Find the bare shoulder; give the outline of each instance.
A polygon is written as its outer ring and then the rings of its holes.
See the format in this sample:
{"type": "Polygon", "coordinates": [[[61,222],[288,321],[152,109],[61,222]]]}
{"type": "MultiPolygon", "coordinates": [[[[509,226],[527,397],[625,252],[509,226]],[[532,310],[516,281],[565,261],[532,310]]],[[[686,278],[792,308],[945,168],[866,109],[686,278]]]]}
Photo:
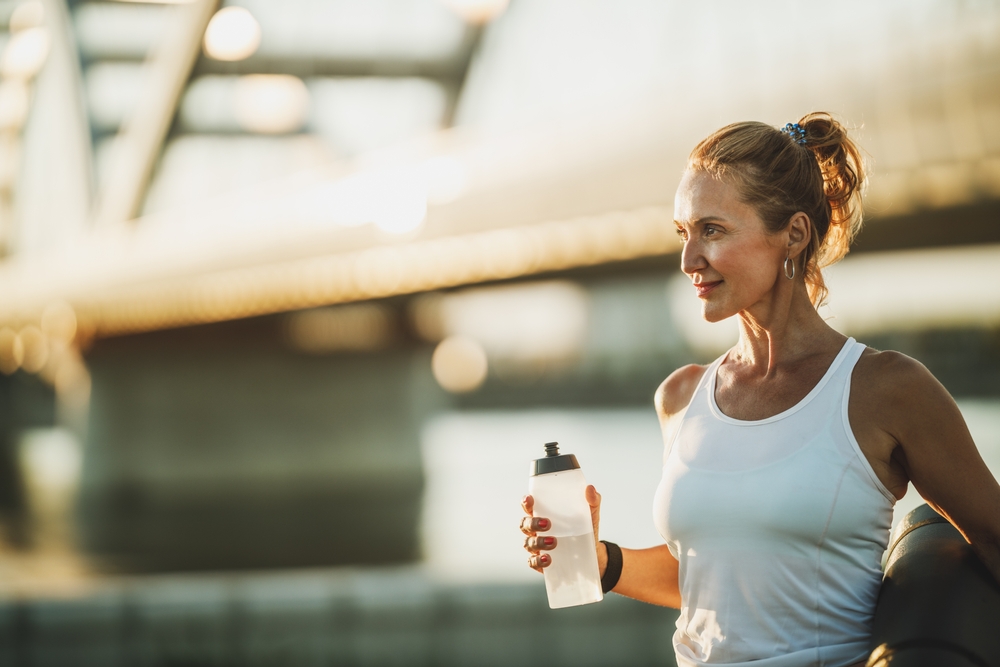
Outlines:
{"type": "Polygon", "coordinates": [[[917,398],[921,396],[947,394],[945,389],[922,363],[904,354],[894,351],[879,351],[872,348],[867,348],[856,365],[852,385],[852,394],[860,394],[871,400],[878,402],[886,400],[893,401],[904,400],[908,397],[917,398]]]}
{"type": "MultiPolygon", "coordinates": [[[[968,432],[956,403],[947,390],[922,363],[904,354],[893,351],[877,351],[869,348],[860,358],[855,368],[851,388],[852,425],[855,413],[861,422],[866,421],[888,435],[906,451],[926,440],[923,435],[944,428],[950,431],[968,432]]],[[[938,447],[954,439],[942,436],[933,446],[938,447]]]]}
{"type": "Polygon", "coordinates": [[[700,380],[708,367],[707,365],[690,364],[677,369],[666,378],[657,389],[654,400],[657,413],[661,420],[668,418],[684,409],[690,401],[700,380]]]}

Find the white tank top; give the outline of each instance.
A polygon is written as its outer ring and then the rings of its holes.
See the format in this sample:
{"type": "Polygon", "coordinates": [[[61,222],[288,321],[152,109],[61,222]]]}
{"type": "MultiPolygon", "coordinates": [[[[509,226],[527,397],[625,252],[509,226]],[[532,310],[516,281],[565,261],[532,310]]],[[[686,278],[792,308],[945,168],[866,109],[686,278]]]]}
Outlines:
{"type": "Polygon", "coordinates": [[[819,383],[796,405],[770,418],[754,421],[732,419],[721,412],[715,402],[716,371],[725,357],[715,360],[702,377],[671,443],[654,503],[654,523],[679,563],[681,608],[673,641],[679,667],[723,664],[750,667],[843,667],[867,660],[873,613],[881,580],[881,558],[888,542],[894,499],[875,474],[858,445],[848,422],[848,402],[852,370],[866,346],[849,339],[819,383]]]}

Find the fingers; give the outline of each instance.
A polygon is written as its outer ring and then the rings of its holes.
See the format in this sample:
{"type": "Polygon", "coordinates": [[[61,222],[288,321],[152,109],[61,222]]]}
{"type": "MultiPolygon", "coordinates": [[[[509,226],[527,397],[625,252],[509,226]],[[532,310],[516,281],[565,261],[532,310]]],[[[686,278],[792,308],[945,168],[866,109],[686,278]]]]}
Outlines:
{"type": "Polygon", "coordinates": [[[529,551],[528,566],[538,572],[543,572],[543,568],[548,567],[552,562],[550,554],[538,552],[555,548],[557,541],[556,537],[546,536],[537,536],[536,532],[543,532],[551,529],[551,522],[546,517],[533,517],[533,499],[531,495],[526,495],[522,500],[521,506],[526,515],[522,520],[520,526],[521,531],[527,536],[524,543],[524,548],[529,551]]]}
{"type": "Polygon", "coordinates": [[[543,568],[548,567],[551,563],[551,556],[547,554],[532,554],[528,559],[529,567],[539,572],[543,572],[543,568]]]}
{"type": "Polygon", "coordinates": [[[587,485],[585,492],[585,497],[589,505],[593,508],[599,508],[601,503],[601,496],[593,485],[587,485]]]}
{"type": "Polygon", "coordinates": [[[588,485],[585,491],[585,497],[590,507],[590,509],[595,541],[599,539],[600,510],[601,496],[593,485],[588,485]]]}
{"type": "Polygon", "coordinates": [[[549,530],[551,526],[551,522],[547,518],[526,516],[522,520],[520,526],[521,531],[527,535],[532,536],[537,532],[543,532],[549,530]]]}
{"type": "Polygon", "coordinates": [[[530,536],[525,538],[524,545],[525,550],[534,553],[536,553],[542,550],[549,550],[554,549],[557,545],[557,538],[549,536],[530,536]]]}

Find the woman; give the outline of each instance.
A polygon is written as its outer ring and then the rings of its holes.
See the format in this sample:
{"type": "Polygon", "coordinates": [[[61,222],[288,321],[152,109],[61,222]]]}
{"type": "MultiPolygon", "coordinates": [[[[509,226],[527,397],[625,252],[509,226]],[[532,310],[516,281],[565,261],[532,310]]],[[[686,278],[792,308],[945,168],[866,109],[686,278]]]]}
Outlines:
{"type": "MultiPolygon", "coordinates": [[[[887,545],[893,505],[911,481],[922,496],[963,533],[993,574],[1000,580],[1000,487],[983,462],[952,397],[920,363],[901,354],[872,350],[836,332],[816,313],[827,292],[820,269],[844,257],[860,224],[860,187],[864,179],[859,149],[829,114],[813,113],[780,131],[760,123],[737,123],[717,131],[694,148],[675,198],[675,222],[683,244],[682,269],[691,279],[708,322],[739,316],[740,341],[714,364],[681,367],[665,380],[654,398],[666,445],[663,476],[654,501],[654,520],[666,544],[636,551],[598,542],[598,558],[606,588],[636,599],[681,609],[673,642],[679,665],[833,666],[863,665],[868,655],[872,616],[881,579],[880,560],[887,545]]],[[[545,517],[531,517],[532,498],[523,501],[530,566],[540,571],[550,563],[556,540],[543,534],[551,526],[545,517]]],[[[591,486],[587,491],[597,535],[600,497],[591,486]]]]}

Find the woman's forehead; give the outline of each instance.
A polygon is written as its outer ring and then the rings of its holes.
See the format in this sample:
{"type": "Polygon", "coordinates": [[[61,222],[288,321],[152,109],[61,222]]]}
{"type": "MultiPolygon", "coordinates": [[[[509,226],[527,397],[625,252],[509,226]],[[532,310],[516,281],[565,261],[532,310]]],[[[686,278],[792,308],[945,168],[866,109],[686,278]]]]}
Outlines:
{"type": "Polygon", "coordinates": [[[739,218],[754,214],[753,209],[740,200],[736,187],[727,180],[704,171],[688,169],[683,175],[675,197],[674,218],[678,223],[689,223],[708,218],[722,219],[739,218]]]}

